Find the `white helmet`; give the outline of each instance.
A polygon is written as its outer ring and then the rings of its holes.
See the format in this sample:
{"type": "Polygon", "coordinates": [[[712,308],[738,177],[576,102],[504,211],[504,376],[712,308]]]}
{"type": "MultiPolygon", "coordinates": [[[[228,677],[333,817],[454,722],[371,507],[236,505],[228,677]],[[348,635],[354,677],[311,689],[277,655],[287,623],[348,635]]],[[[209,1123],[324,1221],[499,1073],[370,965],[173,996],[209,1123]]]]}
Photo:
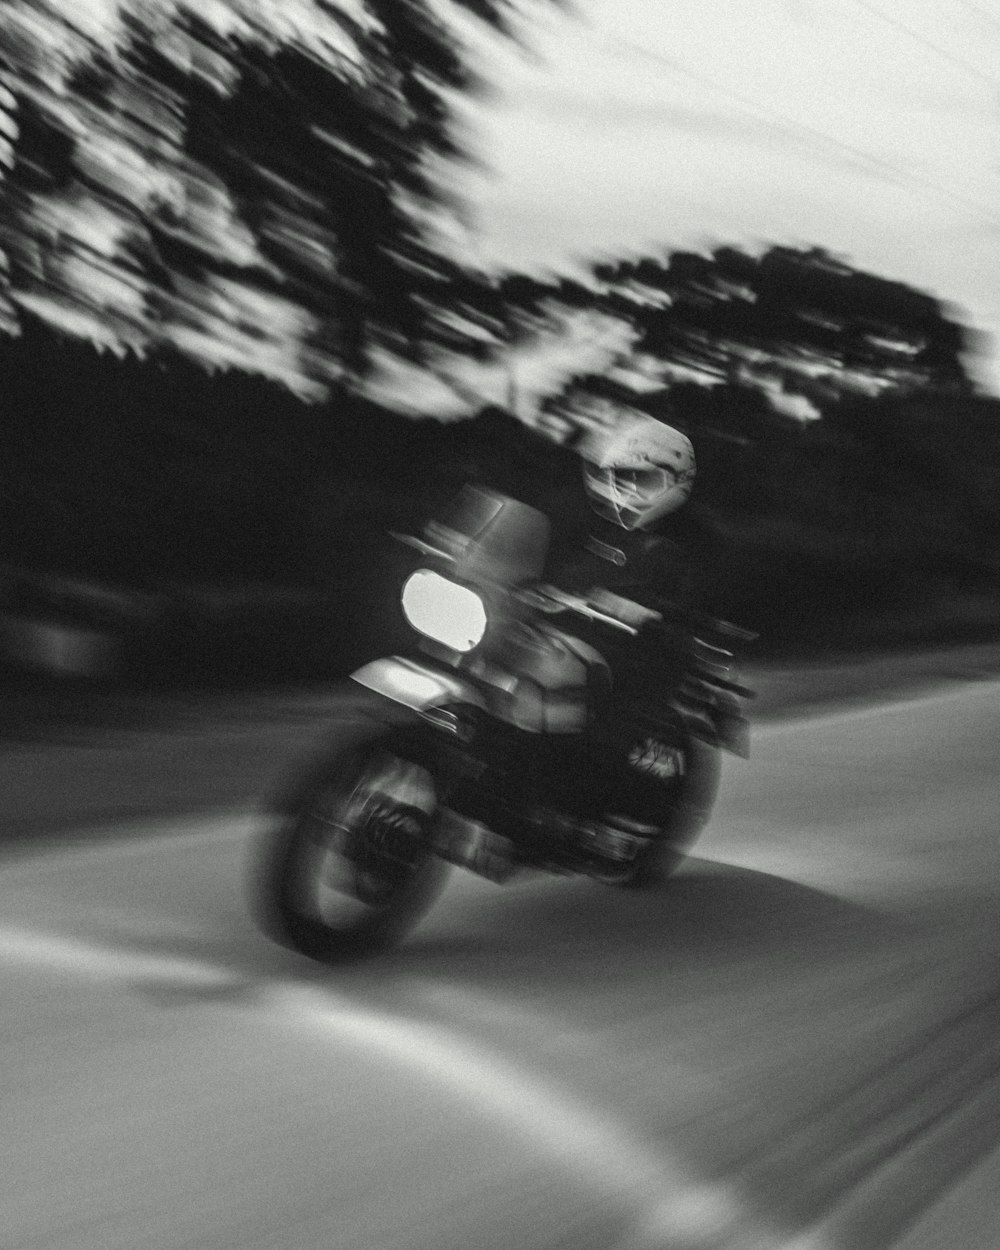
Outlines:
{"type": "Polygon", "coordinates": [[[596,432],[587,438],[580,450],[584,463],[584,481],[592,507],[601,516],[627,530],[648,528],[655,521],[679,508],[691,494],[696,470],[694,452],[690,441],[679,431],[638,410],[628,408],[613,428],[596,432]]]}

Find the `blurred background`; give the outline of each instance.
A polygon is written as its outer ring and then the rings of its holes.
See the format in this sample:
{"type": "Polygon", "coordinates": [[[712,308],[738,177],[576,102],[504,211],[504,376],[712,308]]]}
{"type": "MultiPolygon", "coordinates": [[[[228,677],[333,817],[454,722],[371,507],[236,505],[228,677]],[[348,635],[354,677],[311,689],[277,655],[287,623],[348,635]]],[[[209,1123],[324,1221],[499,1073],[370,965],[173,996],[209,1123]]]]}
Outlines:
{"type": "Polygon", "coordinates": [[[996,145],[1000,10],[983,0],[589,0],[0,0],[0,945],[7,1152],[0,1179],[0,1241],[29,1250],[316,1250],[609,1250],[992,1250],[999,1243],[1000,995],[996,969],[1000,591],[1000,221],[996,145]],[[266,939],[247,905],[247,867],[267,796],[320,745],[343,745],[361,722],[341,680],[361,661],[408,644],[397,596],[410,559],[389,531],[414,531],[467,481],[504,489],[551,514],[556,559],[587,513],[574,440],[615,420],[624,403],[664,418],[690,435],[699,463],[695,503],[722,538],[706,569],[708,606],[751,631],[752,758],[726,758],[714,821],[666,896],[532,877],[504,889],[462,872],[406,947],[367,967],[324,969],[266,939]]]}
{"type": "Polygon", "coordinates": [[[712,47],[686,4],[668,19],[655,5],[503,3],[498,0],[171,4],[8,0],[0,41],[0,477],[0,654],[11,673],[143,687],[328,680],[399,640],[394,601],[401,565],[385,532],[415,526],[464,480],[484,480],[542,505],[568,533],[581,505],[573,433],[612,420],[621,399],[676,421],[696,443],[699,496],[729,540],[712,576],[718,610],[761,632],[761,655],[823,655],[839,649],[991,638],[1000,622],[999,402],[991,389],[993,341],[977,326],[967,218],[996,250],[992,202],[955,177],[955,150],[928,139],[915,159],[895,129],[857,125],[917,108],[964,123],[970,146],[985,126],[982,35],[1000,35],[970,3],[949,38],[927,35],[925,4],[902,33],[869,6],[839,5],[840,58],[819,58],[824,22],[808,5],[767,5],[751,28],[724,3],[712,47]],[[904,198],[889,244],[873,217],[881,193],[904,198]],[[887,81],[849,109],[849,94],[881,68],[887,81]],[[840,100],[841,139],[830,131],[829,99],[840,100]],[[579,75],[587,65],[592,89],[581,103],[579,75]],[[861,265],[842,245],[887,264],[861,265]]]}

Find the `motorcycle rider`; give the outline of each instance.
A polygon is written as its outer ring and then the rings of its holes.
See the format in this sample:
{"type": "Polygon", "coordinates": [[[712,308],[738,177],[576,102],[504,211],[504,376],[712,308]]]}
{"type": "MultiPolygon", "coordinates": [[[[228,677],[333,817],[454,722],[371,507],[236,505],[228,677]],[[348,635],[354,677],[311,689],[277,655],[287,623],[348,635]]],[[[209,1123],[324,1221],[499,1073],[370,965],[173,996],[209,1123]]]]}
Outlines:
{"type": "Polygon", "coordinates": [[[555,570],[552,580],[563,589],[588,596],[592,603],[639,629],[635,636],[595,623],[583,628],[575,620],[571,631],[593,645],[608,662],[612,686],[598,721],[599,746],[613,761],[603,820],[624,831],[640,834],[655,831],[671,786],[685,765],[669,697],[683,671],[686,630],[670,623],[676,606],[691,607],[702,597],[718,536],[704,517],[680,512],[692,493],[697,468],[691,441],[679,430],[631,406],[622,406],[614,425],[585,435],[575,448],[582,460],[583,481],[593,515],[576,553],[555,570]]]}

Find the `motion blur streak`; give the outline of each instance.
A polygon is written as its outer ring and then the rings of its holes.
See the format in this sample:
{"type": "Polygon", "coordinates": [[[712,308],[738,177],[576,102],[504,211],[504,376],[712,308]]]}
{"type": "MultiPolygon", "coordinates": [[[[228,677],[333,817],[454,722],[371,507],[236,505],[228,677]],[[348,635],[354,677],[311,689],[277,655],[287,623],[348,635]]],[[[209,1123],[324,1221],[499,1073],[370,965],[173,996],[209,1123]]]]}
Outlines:
{"type": "Polygon", "coordinates": [[[0,929],[0,960],[38,965],[99,980],[112,980],[138,977],[161,978],[209,987],[229,984],[233,979],[233,973],[220,966],[193,959],[172,958],[127,952],[115,947],[104,947],[68,938],[21,929],[0,929]]]}
{"type": "MultiPolygon", "coordinates": [[[[755,726],[754,738],[770,738],[788,734],[799,734],[805,726],[820,728],[864,721],[914,710],[921,705],[934,706],[953,701],[958,702],[968,700],[970,693],[969,688],[964,682],[950,689],[935,689],[914,693],[910,696],[865,707],[850,707],[832,712],[806,712],[790,717],[783,717],[780,722],[755,726]]],[[[988,683],[995,696],[1000,689],[1000,682],[993,681],[988,683]]]]}
{"type": "Polygon", "coordinates": [[[677,1250],[826,1250],[819,1240],[785,1242],[753,1226],[729,1189],[695,1183],[659,1148],[640,1142],[608,1116],[499,1058],[496,1054],[443,1030],[368,1010],[343,999],[332,1004],[329,994],[296,988],[277,997],[283,1016],[317,1024],[338,1038],[412,1069],[472,1103],[560,1161],[638,1212],[633,1235],[611,1250],[652,1250],[667,1244],[677,1250]]]}
{"type": "MultiPolygon", "coordinates": [[[[342,997],[287,984],[277,985],[261,1005],[288,1020],[315,1025],[344,1042],[412,1070],[503,1122],[558,1162],[583,1175],[637,1213],[633,1235],[611,1250],[653,1250],[667,1242],[676,1250],[825,1250],[817,1243],[788,1245],[752,1227],[729,1190],[693,1182],[663,1151],[638,1141],[612,1120],[490,1053],[445,1031],[371,1011],[342,997]]],[[[100,980],[167,979],[212,987],[231,983],[235,972],[204,961],[155,956],[19,928],[0,929],[0,958],[100,980]]]]}
{"type": "MultiPolygon", "coordinates": [[[[278,985],[266,1005],[286,1020],[298,1020],[307,1026],[317,1023],[340,1040],[416,1071],[499,1119],[578,1172],[592,1173],[592,1180],[640,1211],[635,1238],[622,1245],[630,1250],[657,1246],[664,1237],[685,1248],[730,1246],[758,1250],[778,1250],[774,1239],[731,1235],[742,1223],[741,1211],[727,1191],[694,1184],[659,1152],[641,1146],[613,1123],[488,1053],[437,1029],[372,1012],[344,999],[332,1001],[328,992],[278,985]]],[[[154,956],[18,928],[0,929],[0,958],[99,980],[162,978],[209,986],[229,983],[233,974],[220,966],[201,961],[154,956]]]]}
{"type": "Polygon", "coordinates": [[[49,844],[39,845],[27,838],[22,845],[4,848],[3,877],[8,882],[20,875],[31,877],[52,868],[58,874],[68,866],[107,858],[112,853],[115,860],[146,859],[153,855],[168,857],[184,849],[193,850],[211,844],[241,843],[262,829],[264,817],[256,810],[235,809],[232,813],[212,817],[209,825],[204,814],[187,819],[180,815],[136,821],[125,816],[115,821],[85,825],[64,837],[54,833],[49,844]]]}
{"type": "MultiPolygon", "coordinates": [[[[555,1158],[639,1211],[634,1236],[619,1245],[619,1250],[652,1250],[668,1239],[677,1250],[697,1250],[698,1246],[738,1250],[823,1250],[818,1243],[791,1246],[750,1227],[734,1197],[727,1189],[694,1183],[662,1152],[633,1139],[613,1121],[491,1054],[442,1030],[370,1011],[345,999],[332,1001],[329,992],[276,986],[269,1005],[285,1019],[318,1024],[341,1040],[415,1070],[499,1119],[555,1158]]],[[[0,958],[103,980],[162,977],[207,986],[226,985],[234,974],[221,966],[195,960],[158,957],[10,927],[0,930],[0,958]]]]}

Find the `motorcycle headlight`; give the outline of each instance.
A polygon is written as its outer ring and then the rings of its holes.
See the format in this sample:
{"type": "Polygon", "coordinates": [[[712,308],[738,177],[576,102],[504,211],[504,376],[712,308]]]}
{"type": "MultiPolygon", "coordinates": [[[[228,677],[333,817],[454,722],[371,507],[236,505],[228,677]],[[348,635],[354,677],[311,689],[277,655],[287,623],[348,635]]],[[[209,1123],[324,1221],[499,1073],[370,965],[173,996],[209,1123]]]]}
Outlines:
{"type": "Polygon", "coordinates": [[[487,620],[484,604],[479,595],[469,588],[451,581],[430,570],[420,568],[408,578],[402,589],[402,607],[407,620],[417,631],[455,651],[468,652],[477,646],[484,636],[487,620]]]}

